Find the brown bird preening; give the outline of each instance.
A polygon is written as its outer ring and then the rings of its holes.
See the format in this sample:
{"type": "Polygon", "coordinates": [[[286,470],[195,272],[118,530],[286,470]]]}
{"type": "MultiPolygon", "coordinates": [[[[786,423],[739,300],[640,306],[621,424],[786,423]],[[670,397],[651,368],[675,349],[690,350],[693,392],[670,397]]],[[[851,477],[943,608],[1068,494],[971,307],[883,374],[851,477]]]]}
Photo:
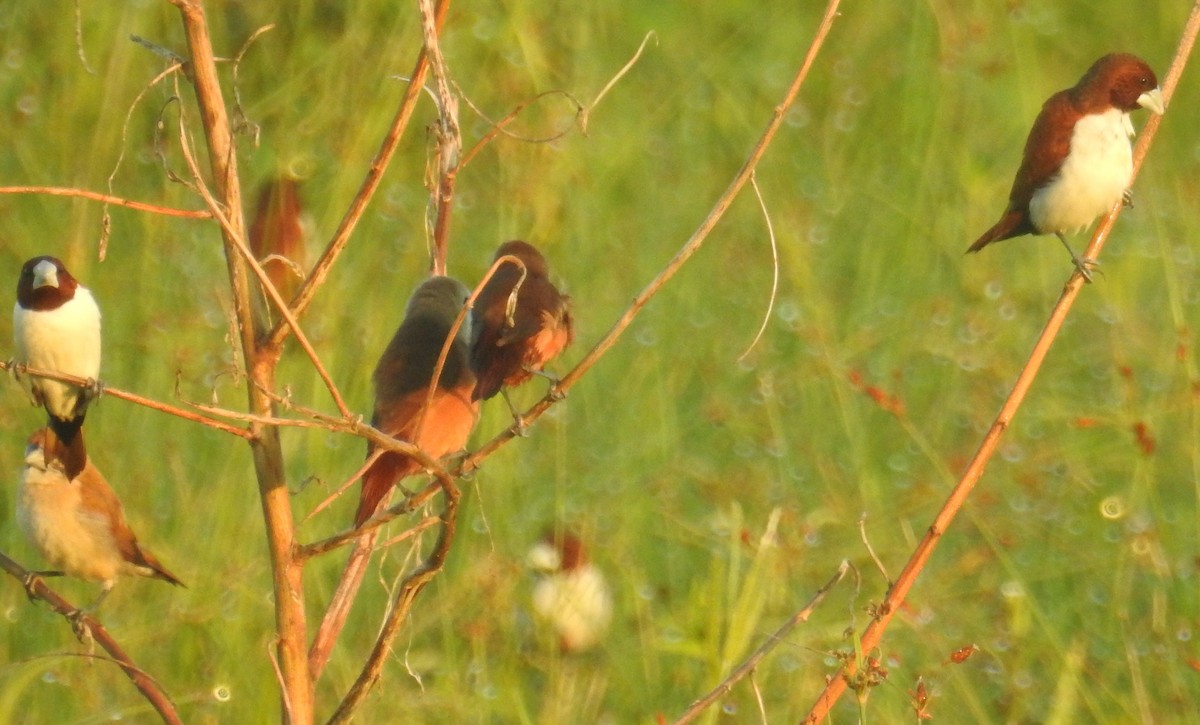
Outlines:
{"type": "MultiPolygon", "coordinates": [[[[436,364],[455,320],[471,293],[463,284],[452,278],[439,276],[427,280],[417,288],[408,302],[404,319],[376,366],[374,373],[375,401],[372,426],[393,437],[409,441],[436,459],[464,448],[478,416],[478,403],[471,397],[476,383],[468,359],[471,323],[465,318],[451,345],[430,399],[429,395],[436,364]]],[[[420,471],[422,465],[412,458],[395,452],[388,452],[381,455],[364,473],[359,507],[355,516],[355,525],[359,526],[376,513],[398,481],[420,471]]],[[[368,444],[368,458],[375,453],[375,445],[368,444]]]]}
{"type": "Polygon", "coordinates": [[[473,399],[489,399],[505,388],[520,385],[536,373],[542,373],[544,366],[561,352],[573,339],[570,299],[559,291],[549,279],[547,261],[534,246],[520,239],[503,243],[495,253],[494,262],[506,256],[516,257],[524,266],[524,280],[520,265],[510,262],[501,264],[479,293],[472,311],[474,329],[471,348],[471,364],[477,378],[473,399]],[[513,292],[519,282],[520,286],[513,300],[513,292]]]}
{"type": "MultiPolygon", "coordinates": [[[[374,370],[375,402],[372,425],[387,435],[409,441],[436,459],[464,448],[478,417],[479,403],[471,397],[476,383],[469,362],[470,316],[466,317],[453,339],[435,385],[433,381],[437,360],[470,293],[463,284],[449,277],[435,276],[419,285],[407,303],[404,319],[374,370]]],[[[310,675],[315,680],[320,676],[362,580],[378,534],[377,529],[361,536],[356,542],[309,652],[310,675]]],[[[362,526],[384,506],[393,488],[404,478],[422,471],[421,463],[409,456],[389,451],[379,456],[363,473],[360,500],[354,519],[355,527],[362,526]]],[[[368,460],[377,452],[374,444],[368,444],[368,460]]]]}
{"type": "MultiPolygon", "coordinates": [[[[51,427],[35,431],[29,438],[17,495],[17,517],[19,525],[31,543],[56,570],[35,573],[44,576],[68,575],[102,584],[101,594],[83,612],[91,612],[98,608],[113,588],[120,576],[133,575],[157,578],[178,586],[185,585],[149,552],[141,547],[126,520],[122,504],[99,470],[87,459],[83,470],[73,478],[67,478],[62,457],[65,447],[51,427]]],[[[81,445],[83,436],[80,430],[76,435],[81,445]]]]}

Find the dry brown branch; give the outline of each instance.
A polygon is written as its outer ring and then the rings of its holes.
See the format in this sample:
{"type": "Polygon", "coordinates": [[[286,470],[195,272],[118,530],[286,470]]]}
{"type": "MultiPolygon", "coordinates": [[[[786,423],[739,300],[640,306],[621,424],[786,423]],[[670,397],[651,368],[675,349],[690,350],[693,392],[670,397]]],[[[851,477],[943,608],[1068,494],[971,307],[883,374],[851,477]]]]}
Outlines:
{"type": "Polygon", "coordinates": [[[849,561],[843,560],[835,573],[814,595],[805,606],[781,626],[740,665],[710,692],[693,702],[683,714],[675,721],[675,725],[681,725],[695,720],[702,712],[731,691],[734,685],[742,679],[751,675],[765,656],[781,643],[794,628],[808,619],[832,588],[843,579],[852,566],[849,561]]]}
{"type": "MultiPolygon", "coordinates": [[[[407,87],[391,126],[386,134],[361,186],[342,219],[332,238],[290,306],[294,315],[297,319],[303,315],[348,241],[354,229],[376,191],[414,111],[428,70],[427,54],[423,46],[419,53],[407,87]]],[[[281,344],[289,329],[282,321],[276,323],[265,343],[267,347],[275,347],[281,344]]],[[[449,0],[438,0],[435,25],[440,30],[449,6],[449,0]]]]}
{"type": "MultiPolygon", "coordinates": [[[[1026,396],[1085,280],[1079,270],[1075,270],[1066,284],[1030,355],[996,418],[964,472],[878,609],[877,615],[864,630],[859,646],[861,651],[869,651],[878,646],[884,632],[943,535],[981,477],[1000,440],[1026,396]]],[[[1168,103],[1190,56],[1200,25],[1200,0],[1196,1],[1190,14],[1162,88],[1164,103],[1168,103]]],[[[830,679],[803,722],[814,724],[826,720],[831,709],[847,687],[849,679],[856,674],[852,662],[830,679]]],[[[1096,259],[1121,209],[1119,202],[1099,224],[1084,254],[1085,259],[1096,259]]],[[[1138,140],[1133,157],[1133,173],[1135,179],[1162,119],[1152,115],[1138,140]]]]}
{"type": "Polygon", "coordinates": [[[419,0],[425,54],[429,59],[429,66],[434,78],[435,92],[439,114],[434,133],[436,148],[434,167],[436,171],[431,180],[432,190],[430,207],[433,217],[431,273],[435,275],[445,275],[449,227],[453,206],[454,191],[462,148],[461,132],[458,121],[458,101],[450,89],[449,73],[438,40],[440,28],[432,0],[419,0]]]}
{"type": "MultiPolygon", "coordinates": [[[[175,416],[244,438],[249,438],[251,434],[247,430],[229,425],[221,421],[210,418],[127,391],[102,385],[103,394],[175,416]]],[[[93,381],[78,376],[26,366],[22,364],[0,361],[0,370],[11,370],[18,375],[29,375],[68,383],[83,387],[89,386],[93,381]]]]}
{"type": "Polygon", "coordinates": [[[81,189],[62,187],[28,186],[7,186],[0,188],[0,194],[38,194],[56,196],[79,197],[116,205],[135,210],[175,217],[203,219],[211,218],[211,214],[204,210],[186,210],[167,207],[126,199],[108,194],[81,189]]]}
{"type": "MultiPolygon", "coordinates": [[[[212,179],[223,215],[221,227],[238,336],[247,375],[255,383],[247,386],[248,411],[260,415],[271,415],[272,400],[260,391],[273,388],[275,366],[280,352],[278,344],[259,344],[268,328],[264,315],[255,312],[246,262],[237,245],[245,236],[240,184],[229,116],[223,99],[203,4],[198,0],[170,0],[180,12],[188,43],[192,81],[206,139],[212,179]]],[[[251,423],[249,440],[258,484],[272,568],[278,660],[281,679],[281,716],[286,722],[306,724],[313,722],[314,696],[307,665],[306,624],[301,565],[292,558],[295,534],[289,493],[286,483],[278,428],[251,423]]]]}
{"type": "Polygon", "coordinates": [[[360,674],[329,721],[331,725],[349,722],[374,685],[379,679],[393,642],[409,612],[416,597],[443,567],[455,534],[461,492],[452,483],[447,486],[440,486],[446,500],[444,509],[438,518],[442,524],[437,541],[427,558],[403,580],[396,595],[393,606],[384,622],[375,645],[360,674]]]}
{"type": "MultiPolygon", "coordinates": [[[[90,614],[81,614],[78,618],[94,639],[110,656],[112,661],[118,665],[157,712],[164,722],[176,725],[181,721],[169,696],[153,678],[137,665],[133,661],[97,619],[90,614]]],[[[32,597],[47,602],[54,611],[68,619],[75,616],[79,609],[53,590],[40,578],[29,579],[32,573],[4,554],[0,552],[0,567],[19,582],[32,581],[27,590],[32,597]]]]}
{"type": "MultiPolygon", "coordinates": [[[[592,348],[576,366],[551,387],[548,394],[521,415],[526,427],[542,415],[552,405],[561,399],[566,393],[617,341],[651,298],[671,279],[704,242],[749,180],[783,122],[786,113],[793,103],[834,21],[840,0],[830,0],[820,25],[801,66],[781,101],[775,108],[770,121],[741,168],[700,225],[675,256],[634,300],[603,338],[592,348]]],[[[484,459],[520,433],[519,427],[514,423],[467,457],[453,473],[458,475],[476,470],[484,459]]]]}

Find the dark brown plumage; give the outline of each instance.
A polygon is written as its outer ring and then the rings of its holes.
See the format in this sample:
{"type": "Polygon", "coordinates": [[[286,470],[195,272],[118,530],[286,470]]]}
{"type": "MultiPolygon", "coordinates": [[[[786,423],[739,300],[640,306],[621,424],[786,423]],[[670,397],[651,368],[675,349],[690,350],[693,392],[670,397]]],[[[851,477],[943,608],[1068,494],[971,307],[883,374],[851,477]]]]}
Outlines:
{"type": "Polygon", "coordinates": [[[975,252],[994,242],[1026,234],[1056,234],[1071,253],[1076,265],[1087,275],[1086,264],[1072,252],[1063,235],[1090,225],[1096,217],[1107,212],[1127,193],[1132,173],[1130,137],[1134,133],[1127,114],[1141,106],[1162,114],[1162,100],[1155,74],[1143,60],[1130,54],[1114,53],[1098,59],[1074,87],[1058,92],[1046,102],[1035,121],[1026,142],[1023,157],[1012,186],[1007,207],[999,220],[970,246],[967,252],[975,252]]]}
{"type": "MultiPolygon", "coordinates": [[[[469,295],[469,289],[450,277],[433,277],[418,287],[407,304],[405,318],[377,364],[373,377],[376,395],[372,425],[388,435],[411,442],[436,459],[464,448],[478,416],[478,404],[470,397],[476,382],[469,363],[470,318],[465,319],[452,343],[428,408],[426,402],[436,363],[455,319],[469,295]]],[[[388,451],[363,474],[360,503],[354,519],[359,526],[376,513],[398,481],[421,470],[421,465],[410,457],[388,451]]],[[[374,453],[374,446],[368,444],[368,457],[374,453]]]]}
{"type": "Polygon", "coordinates": [[[494,261],[506,256],[517,257],[525,266],[526,276],[518,292],[510,317],[508,313],[511,294],[521,276],[521,269],[514,263],[503,263],[479,293],[473,308],[474,337],[471,347],[471,364],[478,380],[473,395],[474,399],[490,399],[506,386],[511,388],[528,380],[535,371],[540,371],[570,343],[573,337],[569,300],[549,280],[546,260],[534,246],[524,241],[514,240],[501,245],[494,256],[494,261]]]}

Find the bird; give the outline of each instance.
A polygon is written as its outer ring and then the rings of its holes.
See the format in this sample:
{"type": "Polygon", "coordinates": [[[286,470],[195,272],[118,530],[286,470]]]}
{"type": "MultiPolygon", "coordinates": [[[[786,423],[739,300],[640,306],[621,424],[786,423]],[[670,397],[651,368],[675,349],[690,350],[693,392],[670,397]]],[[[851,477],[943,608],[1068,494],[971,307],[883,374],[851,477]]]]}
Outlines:
{"type": "Polygon", "coordinates": [[[480,291],[472,309],[473,333],[471,348],[471,364],[477,378],[473,398],[486,400],[493,397],[505,387],[514,387],[528,380],[535,372],[540,373],[548,362],[560,354],[573,338],[573,325],[569,297],[561,293],[549,279],[547,261],[536,247],[522,240],[504,242],[496,251],[493,262],[508,256],[517,258],[524,267],[524,281],[521,267],[510,261],[501,264],[480,291]],[[511,294],[520,280],[520,286],[514,302],[511,294]]]}
{"type": "Polygon", "coordinates": [[[1057,92],[1045,102],[1033,125],[1025,145],[1023,157],[1012,186],[1007,207],[999,220],[966,250],[974,253],[991,243],[1026,234],[1055,234],[1067,249],[1075,265],[1086,281],[1091,281],[1090,267],[1097,262],[1078,258],[1063,234],[1081,230],[1121,201],[1130,202],[1129,187],[1132,176],[1132,155],[1130,139],[1134,134],[1129,113],[1142,107],[1160,115],[1166,110],[1155,73],[1143,59],[1128,53],[1111,53],[1097,60],[1074,87],[1057,92]]]}
{"type": "Polygon", "coordinates": [[[589,559],[582,541],[573,533],[562,531],[555,533],[548,533],[528,551],[525,562],[537,576],[532,593],[532,607],[537,618],[551,628],[562,652],[577,653],[593,648],[603,639],[611,623],[613,611],[612,593],[604,574],[589,559]]]}
{"type": "MultiPolygon", "coordinates": [[[[383,433],[413,443],[435,460],[464,448],[478,417],[479,403],[471,396],[477,382],[469,362],[470,318],[466,317],[452,341],[436,385],[432,385],[436,364],[456,318],[471,293],[459,280],[444,276],[434,276],[418,286],[407,303],[404,319],[376,365],[373,375],[375,398],[372,425],[383,433]],[[425,407],[432,386],[432,398],[425,407]]],[[[354,523],[359,526],[376,513],[398,481],[422,470],[422,465],[411,457],[395,452],[385,452],[363,473],[360,500],[354,523]]],[[[368,443],[368,459],[375,454],[375,444],[368,443]]]]}
{"type": "MultiPolygon", "coordinates": [[[[478,418],[479,402],[471,398],[476,379],[469,365],[470,316],[466,316],[452,340],[436,386],[432,384],[437,361],[457,317],[471,293],[459,280],[444,276],[433,276],[418,286],[408,301],[404,318],[377,364],[373,374],[375,397],[372,425],[383,433],[410,442],[435,459],[464,448],[478,418]]],[[[315,681],[323,671],[364,576],[379,532],[376,528],[358,537],[309,649],[309,676],[315,681]]],[[[422,464],[410,457],[389,450],[369,464],[362,476],[359,504],[354,517],[354,528],[360,528],[385,505],[391,491],[404,478],[422,471],[422,464]]],[[[376,454],[376,445],[368,442],[367,461],[376,454]]]]}
{"type": "MultiPolygon", "coordinates": [[[[61,458],[63,444],[51,426],[36,431],[29,437],[17,491],[17,521],[26,537],[56,571],[33,572],[44,577],[66,575],[102,584],[98,598],[81,612],[94,612],[109,594],[121,576],[134,575],[160,579],[177,586],[186,586],[152,554],[141,546],[126,520],[123,507],[116,494],[89,458],[79,475],[68,477],[61,458]]],[[[82,442],[82,431],[76,437],[82,442]]]]}
{"type": "MultiPolygon", "coordinates": [[[[71,449],[83,424],[88,405],[99,392],[98,380],[101,358],[101,314],[92,293],[73,277],[60,260],[52,256],[38,256],[24,262],[19,279],[13,314],[13,326],[16,354],[14,362],[50,371],[74,375],[91,381],[88,387],[84,387],[30,375],[19,376],[33,404],[43,406],[48,414],[48,422],[64,445],[71,449]]],[[[67,472],[72,479],[81,471],[86,453],[73,449],[74,454],[67,460],[67,472]]]]}

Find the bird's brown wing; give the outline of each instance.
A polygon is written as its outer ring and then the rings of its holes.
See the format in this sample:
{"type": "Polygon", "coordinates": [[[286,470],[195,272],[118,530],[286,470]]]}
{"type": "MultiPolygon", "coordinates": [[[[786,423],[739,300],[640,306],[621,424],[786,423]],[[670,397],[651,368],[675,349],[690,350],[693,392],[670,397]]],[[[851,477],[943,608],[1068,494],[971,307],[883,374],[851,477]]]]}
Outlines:
{"type": "Polygon", "coordinates": [[[1037,233],[1029,216],[1029,205],[1034,193],[1051,180],[1058,173],[1068,154],[1075,123],[1079,115],[1072,102],[1068,91],[1061,91],[1048,100],[1037,117],[1027,139],[1022,160],[1011,189],[1008,206],[998,222],[977,239],[966,251],[976,252],[990,243],[1026,234],[1037,233]]]}
{"type": "Polygon", "coordinates": [[[182,582],[159,562],[156,557],[141,548],[125,517],[121,502],[98,469],[89,461],[74,481],[80,488],[81,506],[84,511],[103,516],[108,523],[110,533],[121,557],[127,562],[150,570],[155,578],[159,578],[179,586],[184,586],[182,582]]]}

